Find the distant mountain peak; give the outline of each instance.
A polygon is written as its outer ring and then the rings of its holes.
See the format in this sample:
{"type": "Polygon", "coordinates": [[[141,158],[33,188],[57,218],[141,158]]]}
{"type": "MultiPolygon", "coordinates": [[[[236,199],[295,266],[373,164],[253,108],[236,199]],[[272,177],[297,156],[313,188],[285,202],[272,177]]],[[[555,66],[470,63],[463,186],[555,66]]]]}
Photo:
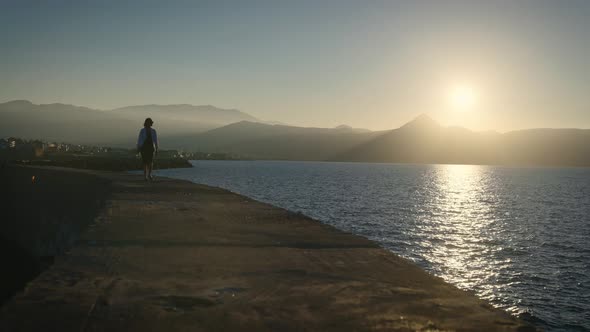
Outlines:
{"type": "Polygon", "coordinates": [[[33,105],[32,102],[31,102],[27,100],[13,100],[2,104],[4,105],[21,106],[28,106],[33,105]]]}
{"type": "Polygon", "coordinates": [[[401,128],[427,129],[435,128],[439,128],[440,124],[434,120],[429,116],[423,113],[418,116],[411,121],[402,126],[401,128]]]}
{"type": "Polygon", "coordinates": [[[152,111],[168,112],[177,111],[193,112],[206,111],[214,112],[237,113],[247,115],[252,119],[256,119],[244,112],[236,109],[230,109],[220,108],[213,105],[203,105],[181,104],[149,104],[145,105],[139,105],[127,106],[114,109],[111,111],[144,111],[148,109],[152,111]]]}
{"type": "Polygon", "coordinates": [[[354,128],[348,125],[343,124],[335,127],[333,128],[335,129],[342,129],[351,130],[354,128]]]}

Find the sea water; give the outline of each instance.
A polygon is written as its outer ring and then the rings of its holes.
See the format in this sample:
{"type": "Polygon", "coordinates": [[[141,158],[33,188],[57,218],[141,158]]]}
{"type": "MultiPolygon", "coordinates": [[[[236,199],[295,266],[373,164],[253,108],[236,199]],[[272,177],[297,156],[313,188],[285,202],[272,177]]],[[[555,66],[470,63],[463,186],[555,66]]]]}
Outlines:
{"type": "Polygon", "coordinates": [[[550,331],[590,331],[590,168],[527,168],[457,165],[421,165],[259,161],[192,161],[194,168],[162,170],[157,174],[223,188],[293,211],[302,213],[339,229],[366,237],[377,242],[383,247],[414,262],[428,271],[463,289],[471,291],[494,305],[550,331]]]}

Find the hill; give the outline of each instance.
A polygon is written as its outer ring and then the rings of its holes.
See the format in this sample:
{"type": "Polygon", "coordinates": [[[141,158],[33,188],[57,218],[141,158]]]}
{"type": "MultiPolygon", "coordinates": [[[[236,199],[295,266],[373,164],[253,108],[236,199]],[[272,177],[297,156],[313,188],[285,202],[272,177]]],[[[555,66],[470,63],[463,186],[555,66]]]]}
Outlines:
{"type": "Polygon", "coordinates": [[[137,121],[133,121],[97,110],[84,107],[57,103],[53,104],[42,104],[38,105],[24,100],[19,100],[0,104],[0,135],[5,136],[12,136],[31,139],[44,139],[50,141],[66,141],[78,144],[114,144],[133,141],[139,128],[137,121]]]}
{"type": "Polygon", "coordinates": [[[182,131],[187,132],[204,131],[232,123],[243,121],[259,121],[254,117],[241,111],[233,109],[224,109],[209,105],[202,105],[198,106],[186,104],[176,104],[174,105],[148,105],[130,106],[111,110],[110,112],[119,116],[130,119],[139,119],[149,117],[159,120],[159,127],[169,132],[177,132],[182,131]]]}
{"type": "Polygon", "coordinates": [[[515,131],[502,134],[493,132],[475,132],[461,127],[443,127],[427,116],[422,115],[400,128],[392,130],[371,140],[343,152],[330,160],[339,161],[385,162],[398,163],[490,164],[554,166],[590,166],[590,130],[576,129],[535,129],[515,131]]]}
{"type": "Polygon", "coordinates": [[[182,147],[188,150],[195,150],[236,154],[249,158],[268,159],[309,160],[327,160],[346,150],[358,145],[379,135],[381,132],[358,132],[352,129],[334,128],[310,128],[280,125],[274,125],[245,121],[221,127],[195,136],[181,136],[169,138],[172,145],[178,148],[182,147]]]}

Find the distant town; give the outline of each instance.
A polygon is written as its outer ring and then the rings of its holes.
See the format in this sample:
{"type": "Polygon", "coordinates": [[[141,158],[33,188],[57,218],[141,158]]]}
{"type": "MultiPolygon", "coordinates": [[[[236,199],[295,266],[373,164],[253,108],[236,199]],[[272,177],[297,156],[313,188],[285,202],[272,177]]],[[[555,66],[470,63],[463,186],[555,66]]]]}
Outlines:
{"type": "MultiPolygon", "coordinates": [[[[112,170],[130,170],[139,168],[139,158],[136,149],[130,149],[68,143],[64,142],[51,142],[39,140],[30,140],[14,137],[0,138],[0,161],[22,164],[41,165],[49,165],[82,168],[112,170]]],[[[237,156],[222,153],[190,152],[179,150],[159,150],[156,162],[162,168],[191,167],[187,160],[234,160],[243,159],[237,156]]]]}

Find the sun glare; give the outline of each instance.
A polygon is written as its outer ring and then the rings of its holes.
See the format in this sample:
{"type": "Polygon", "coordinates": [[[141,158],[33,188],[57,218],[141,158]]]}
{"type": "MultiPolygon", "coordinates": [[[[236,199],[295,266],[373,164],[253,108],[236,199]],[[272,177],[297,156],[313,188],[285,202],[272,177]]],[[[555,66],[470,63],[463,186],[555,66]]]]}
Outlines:
{"type": "Polygon", "coordinates": [[[477,97],[475,90],[471,86],[465,85],[456,85],[452,90],[450,95],[451,103],[455,109],[463,111],[472,109],[476,101],[477,97]]]}

